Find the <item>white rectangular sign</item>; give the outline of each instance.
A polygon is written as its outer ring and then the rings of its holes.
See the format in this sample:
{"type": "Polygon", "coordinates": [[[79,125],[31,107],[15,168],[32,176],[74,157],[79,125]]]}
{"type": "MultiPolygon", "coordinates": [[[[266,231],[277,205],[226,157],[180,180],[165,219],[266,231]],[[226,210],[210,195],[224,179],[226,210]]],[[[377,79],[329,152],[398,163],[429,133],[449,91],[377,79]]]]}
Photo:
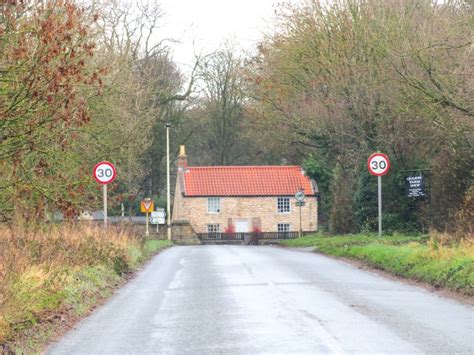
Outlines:
{"type": "Polygon", "coordinates": [[[163,217],[150,217],[149,221],[150,221],[151,224],[165,224],[165,218],[163,217]]]}
{"type": "Polygon", "coordinates": [[[164,218],[166,217],[166,213],[163,208],[163,210],[159,210],[151,212],[151,217],[154,218],[164,218]]]}

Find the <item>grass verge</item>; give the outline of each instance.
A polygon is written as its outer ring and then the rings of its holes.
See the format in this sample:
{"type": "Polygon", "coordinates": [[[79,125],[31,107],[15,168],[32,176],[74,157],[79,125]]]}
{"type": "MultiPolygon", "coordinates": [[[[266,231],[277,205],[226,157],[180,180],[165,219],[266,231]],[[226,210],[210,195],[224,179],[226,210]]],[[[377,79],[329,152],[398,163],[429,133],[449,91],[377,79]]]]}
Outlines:
{"type": "Polygon", "coordinates": [[[353,235],[328,237],[320,235],[312,235],[286,241],[282,244],[289,247],[314,247],[318,251],[329,255],[359,260],[373,267],[388,271],[400,276],[426,282],[436,287],[447,288],[470,296],[474,296],[474,244],[472,240],[446,244],[439,238],[435,236],[409,236],[401,235],[387,236],[380,238],[374,235],[359,234],[353,235]]]}
{"type": "Polygon", "coordinates": [[[75,320],[86,314],[104,299],[111,295],[116,287],[124,282],[128,274],[158,251],[170,245],[167,241],[141,238],[128,229],[122,228],[110,228],[106,231],[92,226],[37,226],[33,228],[0,228],[0,353],[10,351],[21,353],[37,352],[62,327],[67,327],[75,320]]]}

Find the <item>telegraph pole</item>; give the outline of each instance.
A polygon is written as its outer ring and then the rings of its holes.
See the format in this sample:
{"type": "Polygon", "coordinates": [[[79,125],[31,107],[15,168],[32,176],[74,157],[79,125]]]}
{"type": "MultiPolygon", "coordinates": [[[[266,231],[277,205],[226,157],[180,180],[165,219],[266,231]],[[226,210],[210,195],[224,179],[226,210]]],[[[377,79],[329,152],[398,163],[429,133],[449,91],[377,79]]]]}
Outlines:
{"type": "Polygon", "coordinates": [[[167,237],[170,242],[171,240],[171,224],[170,191],[170,155],[169,134],[169,129],[171,125],[168,122],[166,125],[166,151],[167,173],[167,237]]]}

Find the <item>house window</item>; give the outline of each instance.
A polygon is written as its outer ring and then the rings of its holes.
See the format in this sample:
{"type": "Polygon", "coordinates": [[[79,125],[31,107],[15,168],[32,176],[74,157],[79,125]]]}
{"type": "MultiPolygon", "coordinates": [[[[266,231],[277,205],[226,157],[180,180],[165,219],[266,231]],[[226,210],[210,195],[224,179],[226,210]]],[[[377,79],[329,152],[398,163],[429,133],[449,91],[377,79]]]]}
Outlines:
{"type": "Polygon", "coordinates": [[[277,200],[277,209],[278,213],[290,213],[290,198],[288,197],[278,197],[277,200]]]}
{"type": "Polygon", "coordinates": [[[289,232],[290,230],[290,224],[288,223],[279,223],[277,226],[278,233],[279,232],[289,232]]]}
{"type": "Polygon", "coordinates": [[[220,234],[220,225],[218,224],[208,224],[207,227],[207,233],[210,234],[216,235],[220,234]]]}
{"type": "Polygon", "coordinates": [[[209,197],[208,200],[207,205],[208,209],[208,213],[220,213],[220,198],[218,197],[209,197]]]}

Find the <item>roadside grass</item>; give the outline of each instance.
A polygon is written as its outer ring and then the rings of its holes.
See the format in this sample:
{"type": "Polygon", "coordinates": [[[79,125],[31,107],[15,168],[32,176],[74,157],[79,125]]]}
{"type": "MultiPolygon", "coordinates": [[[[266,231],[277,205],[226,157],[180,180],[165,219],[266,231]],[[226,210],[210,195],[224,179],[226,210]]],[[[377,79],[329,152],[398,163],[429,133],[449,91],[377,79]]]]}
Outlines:
{"type": "Polygon", "coordinates": [[[332,256],[345,257],[360,260],[373,267],[385,270],[401,276],[429,283],[434,286],[448,288],[470,296],[474,295],[474,243],[472,239],[453,242],[448,242],[449,238],[442,238],[435,234],[431,235],[417,236],[398,235],[379,237],[375,235],[362,234],[330,237],[317,234],[286,241],[282,244],[289,247],[314,247],[318,251],[332,256]]]}
{"type": "Polygon", "coordinates": [[[115,287],[124,281],[127,273],[134,269],[158,251],[170,245],[167,241],[141,238],[127,228],[110,228],[106,231],[102,228],[80,225],[70,226],[47,226],[0,228],[0,349],[7,347],[22,353],[36,351],[54,331],[54,327],[72,317],[79,317],[87,313],[102,300],[112,294],[115,287]]]}

